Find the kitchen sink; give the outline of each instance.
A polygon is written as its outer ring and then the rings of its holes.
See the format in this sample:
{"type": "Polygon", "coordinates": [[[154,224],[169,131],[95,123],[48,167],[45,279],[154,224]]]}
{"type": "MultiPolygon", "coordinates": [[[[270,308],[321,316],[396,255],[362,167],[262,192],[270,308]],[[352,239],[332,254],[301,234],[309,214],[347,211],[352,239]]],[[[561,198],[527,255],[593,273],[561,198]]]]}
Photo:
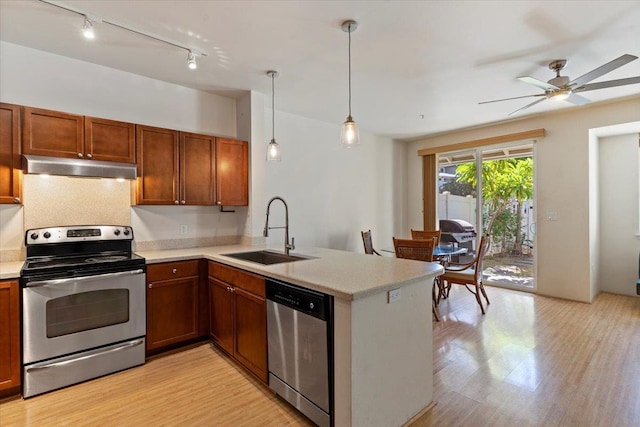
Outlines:
{"type": "Polygon", "coordinates": [[[283,253],[266,250],[259,250],[261,251],[256,251],[236,253],[222,254],[224,256],[257,263],[265,265],[269,265],[281,263],[299,261],[309,259],[312,257],[303,256],[287,255],[283,253]]]}

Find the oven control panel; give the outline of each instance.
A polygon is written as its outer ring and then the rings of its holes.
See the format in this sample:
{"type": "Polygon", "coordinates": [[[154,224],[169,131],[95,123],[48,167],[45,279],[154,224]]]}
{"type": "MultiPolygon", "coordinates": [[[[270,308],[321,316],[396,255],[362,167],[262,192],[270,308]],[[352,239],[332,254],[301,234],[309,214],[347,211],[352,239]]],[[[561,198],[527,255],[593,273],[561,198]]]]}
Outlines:
{"type": "Polygon", "coordinates": [[[130,226],[108,225],[100,226],[77,226],[55,227],[32,229],[26,231],[25,238],[25,245],[60,243],[72,242],[93,241],[126,240],[133,240],[133,231],[130,226]]]}

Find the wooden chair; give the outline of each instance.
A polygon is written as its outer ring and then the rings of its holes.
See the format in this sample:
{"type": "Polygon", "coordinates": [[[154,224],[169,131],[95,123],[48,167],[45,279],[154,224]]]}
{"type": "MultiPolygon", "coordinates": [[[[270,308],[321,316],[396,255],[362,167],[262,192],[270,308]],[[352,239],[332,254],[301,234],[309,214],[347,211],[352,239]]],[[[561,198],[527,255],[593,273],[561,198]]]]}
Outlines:
{"type": "Polygon", "coordinates": [[[374,254],[380,256],[382,255],[374,249],[373,246],[372,241],[371,230],[367,230],[369,231],[361,231],[362,238],[364,246],[365,254],[373,255],[374,254]]]}
{"type": "Polygon", "coordinates": [[[411,229],[411,235],[412,239],[417,240],[427,239],[434,238],[435,240],[435,246],[438,246],[440,243],[441,234],[441,230],[417,230],[411,229]]]}
{"type": "MultiPolygon", "coordinates": [[[[396,256],[398,258],[410,259],[428,262],[433,262],[433,252],[435,245],[435,238],[418,240],[408,239],[398,239],[394,237],[393,239],[396,256]]],[[[436,282],[435,279],[432,289],[432,312],[436,320],[439,321],[440,317],[436,305],[436,282]]]]}
{"type": "Polygon", "coordinates": [[[488,249],[490,239],[489,236],[482,236],[478,251],[475,258],[470,262],[466,264],[451,264],[445,268],[445,273],[440,278],[442,284],[438,297],[438,303],[442,295],[448,297],[452,284],[457,284],[465,286],[465,288],[475,295],[476,300],[480,307],[483,315],[486,314],[480,296],[481,292],[488,306],[490,303],[484,288],[482,281],[483,259],[488,249]],[[473,290],[468,286],[474,286],[475,290],[473,290]]]}

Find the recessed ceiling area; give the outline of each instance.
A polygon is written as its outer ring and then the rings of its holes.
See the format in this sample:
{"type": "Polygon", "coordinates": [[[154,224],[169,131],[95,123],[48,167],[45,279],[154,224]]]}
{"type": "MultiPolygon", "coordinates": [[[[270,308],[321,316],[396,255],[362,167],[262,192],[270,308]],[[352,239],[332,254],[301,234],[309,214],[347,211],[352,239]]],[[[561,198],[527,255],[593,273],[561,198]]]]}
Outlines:
{"type": "MultiPolygon", "coordinates": [[[[640,57],[640,2],[626,1],[314,1],[107,1],[103,0],[55,2],[98,18],[94,24],[95,40],[82,38],[83,17],[37,0],[0,0],[0,37],[2,41],[37,49],[225,96],[236,97],[253,90],[270,97],[272,82],[264,77],[267,69],[280,72],[277,84],[277,110],[340,125],[347,114],[348,78],[347,38],[340,25],[346,18],[358,21],[358,30],[351,35],[352,115],[362,131],[397,138],[413,138],[566,108],[585,108],[562,102],[543,101],[514,117],[507,114],[531,102],[526,98],[479,105],[481,101],[537,94],[539,89],[516,79],[520,76],[530,76],[545,82],[555,76],[547,64],[556,59],[568,60],[562,74],[575,78],[626,53],[640,57]],[[186,51],[100,22],[100,18],[183,45],[208,55],[197,57],[197,70],[186,68],[186,51]]],[[[640,94],[640,84],[583,92],[593,103],[640,94]]],[[[595,82],[640,76],[640,58],[599,78],[595,82]]]]}

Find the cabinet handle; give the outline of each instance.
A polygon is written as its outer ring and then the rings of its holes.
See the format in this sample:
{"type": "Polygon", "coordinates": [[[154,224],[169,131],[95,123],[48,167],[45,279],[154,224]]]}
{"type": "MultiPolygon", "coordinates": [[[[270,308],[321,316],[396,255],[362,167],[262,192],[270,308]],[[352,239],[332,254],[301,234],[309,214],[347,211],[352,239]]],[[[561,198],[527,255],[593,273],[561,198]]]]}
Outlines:
{"type": "Polygon", "coordinates": [[[186,204],[186,202],[187,201],[183,200],[182,199],[181,204],[186,204]]]}
{"type": "Polygon", "coordinates": [[[179,204],[179,202],[180,201],[176,200],[175,199],[174,204],[179,204]]]}
{"type": "Polygon", "coordinates": [[[173,274],[176,274],[177,273],[177,269],[175,268],[173,268],[172,271],[173,274]]]}
{"type": "Polygon", "coordinates": [[[221,205],[221,201],[217,201],[217,205],[221,205]]]}
{"type": "Polygon", "coordinates": [[[83,154],[82,153],[78,153],[78,157],[81,158],[83,158],[83,154]]]}
{"type": "Polygon", "coordinates": [[[149,283],[148,288],[151,289],[152,289],[153,284],[151,283],[149,283]]]}
{"type": "Polygon", "coordinates": [[[85,156],[89,159],[92,159],[92,154],[87,154],[87,156],[85,156]]]}
{"type": "Polygon", "coordinates": [[[13,199],[14,203],[20,204],[21,202],[20,198],[18,197],[16,197],[13,199]]]}

